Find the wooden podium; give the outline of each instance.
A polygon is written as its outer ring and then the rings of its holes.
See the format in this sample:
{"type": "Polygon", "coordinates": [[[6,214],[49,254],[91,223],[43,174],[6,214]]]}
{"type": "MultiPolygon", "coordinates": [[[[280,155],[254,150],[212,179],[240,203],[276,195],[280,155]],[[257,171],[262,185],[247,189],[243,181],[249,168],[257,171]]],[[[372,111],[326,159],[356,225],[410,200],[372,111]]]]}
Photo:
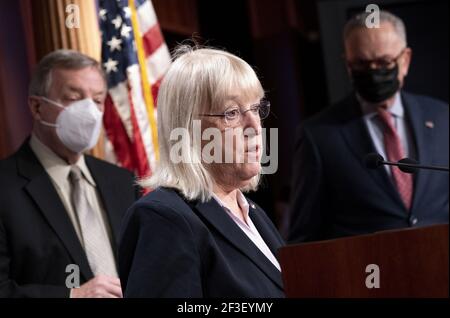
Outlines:
{"type": "Polygon", "coordinates": [[[281,248],[279,254],[285,290],[287,297],[301,298],[305,297],[324,298],[333,297],[366,298],[377,297],[381,298],[402,297],[449,297],[449,237],[448,224],[418,228],[386,231],[373,234],[332,240],[291,245],[281,248]],[[373,284],[378,277],[379,285],[373,284]]]}

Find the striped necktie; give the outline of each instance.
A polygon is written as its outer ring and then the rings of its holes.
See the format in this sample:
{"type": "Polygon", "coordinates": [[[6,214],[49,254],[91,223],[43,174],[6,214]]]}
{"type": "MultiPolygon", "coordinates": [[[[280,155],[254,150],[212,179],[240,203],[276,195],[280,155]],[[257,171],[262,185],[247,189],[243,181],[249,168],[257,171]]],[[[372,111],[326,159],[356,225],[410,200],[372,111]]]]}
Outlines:
{"type": "Polygon", "coordinates": [[[72,187],[71,196],[72,205],[79,222],[86,255],[91,269],[95,276],[101,274],[114,277],[118,277],[116,268],[115,261],[110,241],[107,233],[100,219],[101,215],[93,210],[87,199],[86,190],[86,182],[83,178],[80,168],[73,165],[69,174],[69,179],[72,187]]]}

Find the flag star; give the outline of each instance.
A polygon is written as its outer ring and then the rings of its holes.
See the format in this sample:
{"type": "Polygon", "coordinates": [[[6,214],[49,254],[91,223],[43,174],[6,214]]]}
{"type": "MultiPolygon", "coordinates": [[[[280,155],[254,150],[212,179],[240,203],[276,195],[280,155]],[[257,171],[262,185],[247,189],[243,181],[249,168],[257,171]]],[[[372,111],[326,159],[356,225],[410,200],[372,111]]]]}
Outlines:
{"type": "Polygon", "coordinates": [[[121,49],[121,47],[122,39],[117,39],[114,35],[111,40],[107,42],[107,46],[108,44],[110,47],[110,51],[112,52],[117,49],[119,52],[121,49]]]}
{"type": "Polygon", "coordinates": [[[128,18],[131,16],[131,11],[129,7],[124,7],[123,10],[125,17],[128,18]]]}
{"type": "Polygon", "coordinates": [[[99,15],[101,19],[101,20],[105,21],[106,19],[107,10],[103,8],[102,7],[99,11],[99,15]]]}
{"type": "Polygon", "coordinates": [[[129,38],[129,33],[131,32],[132,28],[129,26],[125,24],[123,24],[121,30],[121,36],[125,38],[129,38]]]}
{"type": "Polygon", "coordinates": [[[113,25],[114,23],[115,28],[118,29],[121,27],[122,23],[122,19],[119,14],[118,16],[117,14],[116,18],[111,21],[112,23],[113,25]]]}
{"type": "Polygon", "coordinates": [[[107,62],[103,63],[104,66],[106,70],[106,71],[108,75],[111,71],[116,72],[117,72],[117,69],[118,61],[114,60],[113,61],[110,57],[107,62]]]}

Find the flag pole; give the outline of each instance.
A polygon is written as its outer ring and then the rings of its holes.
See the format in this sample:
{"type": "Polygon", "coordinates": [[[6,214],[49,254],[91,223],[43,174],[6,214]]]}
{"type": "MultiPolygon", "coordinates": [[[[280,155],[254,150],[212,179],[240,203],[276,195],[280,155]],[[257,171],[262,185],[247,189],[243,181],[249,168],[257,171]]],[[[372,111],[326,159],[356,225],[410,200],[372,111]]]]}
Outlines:
{"type": "Polygon", "coordinates": [[[156,161],[160,160],[159,159],[159,152],[157,132],[157,127],[154,112],[154,101],[151,90],[151,85],[148,78],[146,62],[145,54],[144,50],[141,36],[139,32],[139,26],[138,22],[136,9],[134,0],[129,0],[129,6],[131,13],[131,19],[134,37],[135,41],[139,65],[141,76],[142,88],[148,116],[149,122],[151,127],[153,144],[155,155],[156,161]]]}

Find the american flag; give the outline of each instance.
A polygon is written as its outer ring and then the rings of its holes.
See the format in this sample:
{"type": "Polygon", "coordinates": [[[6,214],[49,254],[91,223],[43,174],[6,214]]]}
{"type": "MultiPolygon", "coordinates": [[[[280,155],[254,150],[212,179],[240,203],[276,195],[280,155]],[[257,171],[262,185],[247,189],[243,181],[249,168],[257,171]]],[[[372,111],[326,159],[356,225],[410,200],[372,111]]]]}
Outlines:
{"type": "Polygon", "coordinates": [[[162,35],[151,0],[99,0],[99,16],[102,41],[102,64],[107,75],[108,87],[108,93],[105,103],[104,124],[106,135],[105,155],[106,159],[115,162],[132,171],[139,177],[150,175],[155,166],[158,156],[156,116],[156,97],[160,83],[171,62],[171,57],[162,35]]]}

